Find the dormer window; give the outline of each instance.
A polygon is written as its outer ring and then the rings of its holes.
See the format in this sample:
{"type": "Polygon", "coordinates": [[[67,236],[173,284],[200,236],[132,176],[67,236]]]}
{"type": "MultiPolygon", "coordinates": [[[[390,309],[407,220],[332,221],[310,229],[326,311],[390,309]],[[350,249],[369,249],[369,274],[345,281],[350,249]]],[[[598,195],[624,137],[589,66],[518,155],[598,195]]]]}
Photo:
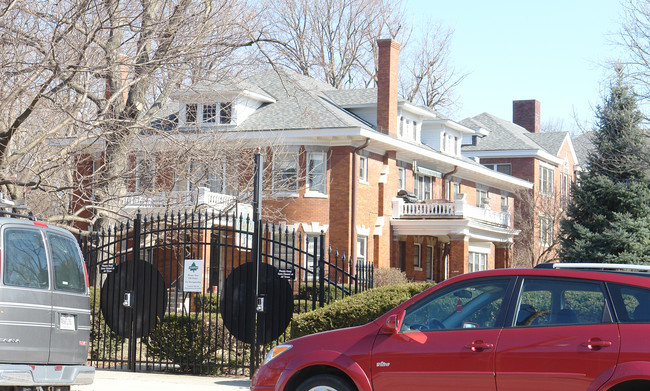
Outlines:
{"type": "Polygon", "coordinates": [[[197,119],[197,111],[198,105],[196,104],[187,104],[186,107],[186,122],[189,123],[196,123],[197,119]]]}
{"type": "Polygon", "coordinates": [[[216,123],[217,118],[216,115],[216,104],[206,104],[208,105],[203,105],[203,122],[206,123],[216,123]]]}
{"type": "Polygon", "coordinates": [[[220,113],[219,115],[221,124],[230,124],[232,121],[232,102],[227,102],[225,103],[221,103],[220,106],[220,113]]]}

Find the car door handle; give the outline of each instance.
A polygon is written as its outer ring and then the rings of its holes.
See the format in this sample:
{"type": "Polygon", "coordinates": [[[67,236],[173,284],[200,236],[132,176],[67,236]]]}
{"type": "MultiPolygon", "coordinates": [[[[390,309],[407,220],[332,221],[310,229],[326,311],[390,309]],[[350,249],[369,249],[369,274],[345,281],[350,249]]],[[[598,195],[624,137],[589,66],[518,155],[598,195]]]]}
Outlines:
{"type": "Polygon", "coordinates": [[[591,350],[598,350],[598,349],[612,346],[612,342],[598,339],[591,339],[586,342],[581,344],[591,350]]]}
{"type": "Polygon", "coordinates": [[[495,346],[494,345],[490,343],[486,343],[482,341],[476,341],[472,343],[464,346],[469,349],[470,349],[475,352],[479,352],[484,350],[487,349],[491,349],[495,346]]]}

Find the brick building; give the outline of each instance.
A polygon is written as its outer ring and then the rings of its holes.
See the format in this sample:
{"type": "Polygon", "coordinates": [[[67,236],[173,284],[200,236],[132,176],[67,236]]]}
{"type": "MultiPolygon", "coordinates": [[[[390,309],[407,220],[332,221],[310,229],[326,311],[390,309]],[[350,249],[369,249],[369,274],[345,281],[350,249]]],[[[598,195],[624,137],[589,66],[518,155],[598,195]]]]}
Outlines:
{"type": "MultiPolygon", "coordinates": [[[[177,107],[172,124],[182,133],[220,132],[225,139],[245,140],[252,147],[272,141],[278,148],[268,148],[265,153],[270,196],[264,200],[264,207],[275,211],[264,216],[267,220],[300,233],[308,246],[313,236],[324,232],[331,247],[359,261],[368,261],[381,268],[401,268],[410,279],[439,281],[469,271],[512,266],[512,245],[518,232],[514,225],[514,194],[534,187],[529,181],[491,169],[461,154],[462,139],[478,134],[475,129],[448,119],[429,109],[409,103],[398,96],[398,59],[400,44],[391,40],[380,40],[377,88],[339,90],[310,78],[286,71],[269,71],[235,82],[211,84],[201,83],[173,94],[173,107],[177,107]]],[[[203,203],[214,208],[234,197],[228,184],[208,177],[199,193],[203,203]]],[[[147,205],[157,204],[150,198],[135,194],[125,201],[132,207],[147,211],[147,205]]],[[[172,191],[164,192],[163,198],[184,193],[183,178],[176,178],[172,191]]],[[[155,168],[142,167],[149,170],[144,177],[156,178],[155,168]]],[[[137,178],[139,167],[136,155],[133,159],[137,178]]]]}
{"type": "Polygon", "coordinates": [[[519,261],[517,266],[532,266],[539,262],[556,260],[557,252],[557,235],[559,231],[559,222],[569,198],[570,186],[575,180],[578,167],[578,159],[568,132],[541,132],[540,117],[540,102],[533,100],[519,100],[513,102],[513,122],[501,119],[485,112],[460,122],[477,132],[465,140],[462,150],[464,155],[479,160],[481,164],[493,169],[533,183],[533,188],[519,193],[515,202],[516,214],[515,227],[522,231],[515,241],[515,250],[519,261]]]}

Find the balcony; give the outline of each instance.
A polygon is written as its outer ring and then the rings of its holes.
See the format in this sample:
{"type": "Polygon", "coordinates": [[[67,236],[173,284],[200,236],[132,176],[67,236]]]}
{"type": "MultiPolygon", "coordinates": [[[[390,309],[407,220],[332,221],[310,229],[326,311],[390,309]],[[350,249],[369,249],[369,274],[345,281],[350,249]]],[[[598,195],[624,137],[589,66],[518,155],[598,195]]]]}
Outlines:
{"type": "Polygon", "coordinates": [[[453,202],[439,201],[434,200],[418,203],[406,203],[400,198],[393,199],[393,219],[467,219],[498,226],[503,227],[510,227],[510,213],[493,211],[487,208],[477,207],[467,204],[465,198],[464,197],[453,202]]]}
{"type": "Polygon", "coordinates": [[[234,196],[213,192],[204,187],[200,187],[192,191],[174,191],[143,195],[141,193],[128,195],[124,198],[123,203],[124,207],[128,208],[149,209],[158,209],[177,208],[201,206],[206,206],[217,211],[227,211],[236,205],[238,199],[234,196]]]}

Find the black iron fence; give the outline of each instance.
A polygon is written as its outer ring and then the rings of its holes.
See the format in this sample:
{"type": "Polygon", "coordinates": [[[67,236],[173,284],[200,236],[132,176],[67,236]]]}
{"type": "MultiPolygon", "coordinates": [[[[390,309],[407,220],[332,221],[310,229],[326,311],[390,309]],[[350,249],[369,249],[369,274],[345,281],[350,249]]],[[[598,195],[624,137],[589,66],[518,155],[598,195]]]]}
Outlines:
{"type": "Polygon", "coordinates": [[[372,287],[373,267],[353,260],[328,248],[325,233],[309,234],[270,224],[254,224],[249,218],[203,212],[144,217],[138,216],[134,220],[114,228],[81,237],[80,242],[87,263],[91,285],[92,323],[89,360],[95,367],[140,370],[180,371],[207,374],[230,374],[249,375],[257,366],[266,348],[288,338],[286,327],[294,314],[305,312],[372,287]]]}

